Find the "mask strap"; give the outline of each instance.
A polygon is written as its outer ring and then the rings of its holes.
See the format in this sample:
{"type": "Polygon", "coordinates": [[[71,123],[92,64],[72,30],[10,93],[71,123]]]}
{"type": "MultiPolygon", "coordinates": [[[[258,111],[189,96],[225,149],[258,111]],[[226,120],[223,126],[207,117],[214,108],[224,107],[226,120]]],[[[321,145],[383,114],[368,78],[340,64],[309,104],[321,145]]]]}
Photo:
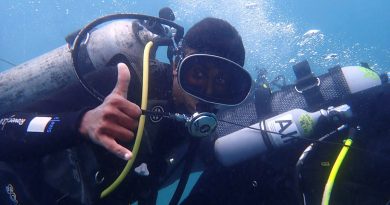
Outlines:
{"type": "Polygon", "coordinates": [[[173,39],[173,49],[174,61],[176,66],[176,70],[178,70],[180,64],[184,57],[184,49],[182,45],[182,41],[184,40],[179,41],[176,45],[176,43],[173,39]]]}

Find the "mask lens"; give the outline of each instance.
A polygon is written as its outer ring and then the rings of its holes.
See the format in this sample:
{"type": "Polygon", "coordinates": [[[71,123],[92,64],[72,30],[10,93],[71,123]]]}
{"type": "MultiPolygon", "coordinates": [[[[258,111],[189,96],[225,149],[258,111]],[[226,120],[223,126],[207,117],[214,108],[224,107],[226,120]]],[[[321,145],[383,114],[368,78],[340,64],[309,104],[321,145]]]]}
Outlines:
{"type": "Polygon", "coordinates": [[[179,82],[183,89],[190,94],[204,101],[220,104],[233,105],[238,104],[244,100],[248,94],[251,86],[251,77],[242,67],[230,60],[217,56],[205,54],[193,54],[183,59],[179,66],[179,82]]]}

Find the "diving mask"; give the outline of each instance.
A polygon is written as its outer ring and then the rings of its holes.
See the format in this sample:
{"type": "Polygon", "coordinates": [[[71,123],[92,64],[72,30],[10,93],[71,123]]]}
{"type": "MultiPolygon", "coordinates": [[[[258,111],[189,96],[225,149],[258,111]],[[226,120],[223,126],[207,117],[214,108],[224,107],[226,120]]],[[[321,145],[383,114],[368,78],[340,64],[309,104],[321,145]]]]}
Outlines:
{"type": "Polygon", "coordinates": [[[236,105],[242,103],[248,95],[251,88],[252,82],[251,76],[246,70],[236,63],[228,59],[219,56],[208,54],[190,54],[180,61],[178,68],[178,78],[179,84],[182,88],[185,91],[191,95],[201,100],[209,103],[227,105],[236,105]]]}

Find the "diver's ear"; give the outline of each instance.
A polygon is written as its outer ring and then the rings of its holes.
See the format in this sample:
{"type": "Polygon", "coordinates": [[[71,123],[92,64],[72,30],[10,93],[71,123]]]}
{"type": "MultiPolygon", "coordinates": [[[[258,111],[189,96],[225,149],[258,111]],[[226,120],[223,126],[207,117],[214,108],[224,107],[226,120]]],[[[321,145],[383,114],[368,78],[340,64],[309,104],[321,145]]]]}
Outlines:
{"type": "Polygon", "coordinates": [[[176,76],[177,76],[178,72],[179,66],[184,57],[184,52],[182,47],[180,45],[176,52],[177,53],[174,57],[174,60],[172,64],[173,64],[173,75],[176,76]]]}
{"type": "Polygon", "coordinates": [[[173,76],[177,76],[178,74],[178,66],[177,68],[176,63],[173,64],[173,70],[172,68],[173,72],[173,76]]]}

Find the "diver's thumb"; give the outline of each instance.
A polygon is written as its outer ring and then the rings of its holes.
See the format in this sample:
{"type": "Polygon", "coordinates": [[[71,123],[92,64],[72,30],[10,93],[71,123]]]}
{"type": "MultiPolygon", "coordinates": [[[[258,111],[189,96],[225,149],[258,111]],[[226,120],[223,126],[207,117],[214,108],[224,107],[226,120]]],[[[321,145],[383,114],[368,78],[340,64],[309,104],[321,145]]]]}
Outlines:
{"type": "Polygon", "coordinates": [[[129,70],[126,64],[122,63],[118,63],[117,67],[118,71],[118,76],[116,85],[112,92],[120,95],[127,99],[127,95],[128,89],[130,83],[131,75],[129,70]]]}

